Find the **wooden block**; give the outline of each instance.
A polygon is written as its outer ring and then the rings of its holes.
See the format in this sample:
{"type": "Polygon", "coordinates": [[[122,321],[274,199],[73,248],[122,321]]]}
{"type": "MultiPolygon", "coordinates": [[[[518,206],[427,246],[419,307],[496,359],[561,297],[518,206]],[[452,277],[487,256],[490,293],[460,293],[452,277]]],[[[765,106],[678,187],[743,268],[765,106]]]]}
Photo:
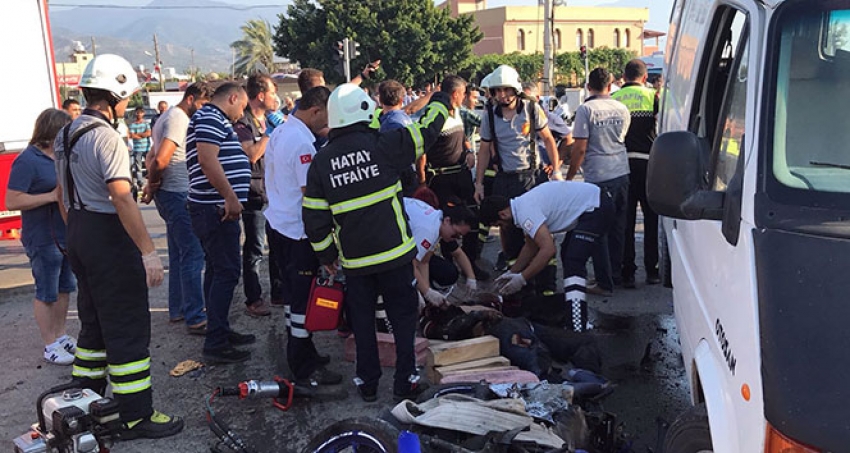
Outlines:
{"type": "Polygon", "coordinates": [[[510,362],[507,358],[499,356],[491,357],[439,367],[428,367],[426,371],[430,382],[435,383],[439,382],[441,378],[445,373],[463,370],[472,370],[486,367],[499,366],[509,366],[510,362]]]}
{"type": "Polygon", "coordinates": [[[519,368],[515,366],[493,366],[470,370],[462,370],[446,372],[436,372],[436,380],[431,382],[442,383],[447,378],[455,376],[460,376],[472,380],[478,380],[477,377],[488,372],[496,371],[519,370],[519,368]]]}
{"type": "Polygon", "coordinates": [[[494,357],[489,357],[481,359],[458,363],[456,364],[443,366],[436,369],[439,371],[443,371],[447,372],[493,366],[505,366],[510,365],[509,359],[501,356],[496,356],[494,357]]]}
{"type": "Polygon", "coordinates": [[[499,342],[497,338],[490,335],[461,341],[443,343],[439,345],[433,345],[428,348],[430,352],[428,366],[441,366],[450,365],[485,358],[499,356],[499,342]]]}
{"type": "Polygon", "coordinates": [[[537,383],[539,380],[536,375],[528,371],[520,370],[504,370],[500,371],[491,371],[479,373],[462,373],[445,377],[440,384],[445,384],[467,382],[478,382],[483,380],[491,384],[508,383],[537,383]]]}
{"type": "MultiPolygon", "coordinates": [[[[378,332],[376,335],[378,344],[378,350],[380,362],[382,367],[394,367],[396,358],[394,338],[391,334],[382,333],[378,332]]],[[[416,337],[414,346],[416,355],[416,362],[417,366],[424,366],[427,362],[429,339],[416,337]]],[[[356,341],[353,335],[346,339],[344,347],[344,357],[346,361],[353,362],[356,360],[356,341]]]]}

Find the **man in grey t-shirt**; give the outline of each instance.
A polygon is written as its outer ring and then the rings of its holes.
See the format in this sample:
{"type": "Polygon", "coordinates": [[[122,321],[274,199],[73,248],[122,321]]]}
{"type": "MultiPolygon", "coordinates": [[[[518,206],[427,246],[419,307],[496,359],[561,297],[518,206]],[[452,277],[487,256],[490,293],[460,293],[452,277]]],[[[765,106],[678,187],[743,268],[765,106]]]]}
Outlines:
{"type": "Polygon", "coordinates": [[[171,322],[186,322],[188,333],[204,335],[206,326],[201,274],[204,264],[204,253],[199,240],[193,232],[187,205],[189,182],[186,160],[186,136],[191,115],[209,101],[212,91],[206,83],[197,83],[188,87],[181,102],[161,115],[153,128],[153,146],[147,157],[148,183],[145,187],[142,201],[148,203],[153,199],[160,215],[166,223],[170,270],[169,275],[169,314],[171,322]]]}
{"type": "Polygon", "coordinates": [[[611,293],[613,286],[622,284],[622,266],[624,247],[627,204],[630,172],[625,140],[631,121],[630,112],[626,106],[610,97],[611,75],[605,68],[596,68],[589,74],[587,86],[590,97],[577,109],[573,129],[574,143],[571,154],[570,166],[567,175],[568,180],[573,179],[581,166],[585,181],[598,185],[601,189],[610,193],[613,199],[615,212],[612,226],[607,236],[602,239],[598,252],[594,254],[594,271],[598,287],[588,287],[588,293],[611,293]]]}

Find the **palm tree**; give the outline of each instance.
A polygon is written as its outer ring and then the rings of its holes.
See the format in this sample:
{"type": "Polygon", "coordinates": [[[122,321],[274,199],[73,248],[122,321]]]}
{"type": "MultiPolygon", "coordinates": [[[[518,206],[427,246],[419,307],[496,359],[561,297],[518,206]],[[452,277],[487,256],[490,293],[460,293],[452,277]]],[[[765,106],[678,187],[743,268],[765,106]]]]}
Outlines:
{"type": "Polygon", "coordinates": [[[268,22],[261,19],[254,19],[246,22],[241,28],[243,34],[242,39],[233,42],[231,45],[235,52],[234,72],[237,74],[246,74],[252,71],[258,63],[262,65],[270,71],[273,67],[274,50],[273,49],[271,28],[268,22]]]}

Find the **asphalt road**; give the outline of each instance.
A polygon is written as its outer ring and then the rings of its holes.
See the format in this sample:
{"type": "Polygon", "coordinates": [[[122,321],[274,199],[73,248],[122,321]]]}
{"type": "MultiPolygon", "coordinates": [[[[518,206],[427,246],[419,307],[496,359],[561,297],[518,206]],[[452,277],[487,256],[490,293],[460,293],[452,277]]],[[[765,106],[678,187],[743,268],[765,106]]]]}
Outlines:
{"type": "MultiPolygon", "coordinates": [[[[633,452],[645,453],[656,446],[657,418],[671,420],[688,405],[687,386],[678,348],[678,339],[673,321],[671,291],[658,285],[642,286],[643,275],[639,273],[637,290],[617,290],[613,297],[592,299],[591,304],[599,329],[595,333],[604,352],[605,375],[617,382],[617,390],[603,403],[606,410],[617,415],[623,430],[633,438],[633,452]]],[[[120,443],[112,449],[116,452],[207,452],[214,439],[207,427],[204,415],[204,403],[216,386],[233,386],[246,379],[268,380],[276,375],[287,376],[284,355],[285,334],[282,309],[275,309],[271,317],[256,319],[245,314],[241,287],[237,288],[230,319],[237,330],[257,334],[259,341],[252,348],[253,358],[245,364],[208,367],[197,373],[177,378],[168,376],[168,371],[183,359],[201,360],[202,338],[187,335],[184,326],[167,322],[167,283],[150,292],[152,323],[151,349],[155,407],[161,411],[182,416],[187,421],[184,432],[172,438],[154,441],[144,440],[120,443]]],[[[36,421],[35,400],[39,393],[70,378],[70,368],[47,365],[41,358],[41,343],[32,313],[32,287],[21,277],[26,260],[17,244],[8,242],[0,245],[3,256],[0,264],[0,307],[0,342],[2,349],[0,392],[0,440],[6,442],[23,433],[36,421]]],[[[385,369],[377,403],[362,402],[349,378],[353,377],[353,364],[342,360],[342,340],[333,333],[316,334],[319,350],[332,355],[332,367],[348,377],[341,387],[350,394],[342,401],[311,402],[299,399],[287,413],[274,408],[269,400],[220,399],[212,404],[216,412],[258,452],[296,452],[316,433],[334,421],[357,416],[374,416],[391,407],[391,369],[385,369]]],[[[164,226],[151,205],[143,208],[144,219],[167,266],[164,226]]],[[[73,300],[69,319],[69,333],[75,334],[79,328],[73,300]]],[[[485,248],[485,257],[495,257],[495,241],[485,248]]]]}

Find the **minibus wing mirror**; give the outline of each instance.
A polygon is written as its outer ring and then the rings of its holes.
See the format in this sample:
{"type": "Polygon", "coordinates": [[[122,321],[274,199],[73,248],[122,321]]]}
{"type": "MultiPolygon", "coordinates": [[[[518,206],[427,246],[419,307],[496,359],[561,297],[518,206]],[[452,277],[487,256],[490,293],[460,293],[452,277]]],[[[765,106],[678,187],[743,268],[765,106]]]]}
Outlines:
{"type": "Polygon", "coordinates": [[[659,215],[686,220],[721,220],[723,215],[724,193],[705,189],[707,185],[706,170],[710,152],[707,143],[689,131],[676,131],[659,134],[652,147],[647,172],[647,196],[651,206],[659,215]]]}

